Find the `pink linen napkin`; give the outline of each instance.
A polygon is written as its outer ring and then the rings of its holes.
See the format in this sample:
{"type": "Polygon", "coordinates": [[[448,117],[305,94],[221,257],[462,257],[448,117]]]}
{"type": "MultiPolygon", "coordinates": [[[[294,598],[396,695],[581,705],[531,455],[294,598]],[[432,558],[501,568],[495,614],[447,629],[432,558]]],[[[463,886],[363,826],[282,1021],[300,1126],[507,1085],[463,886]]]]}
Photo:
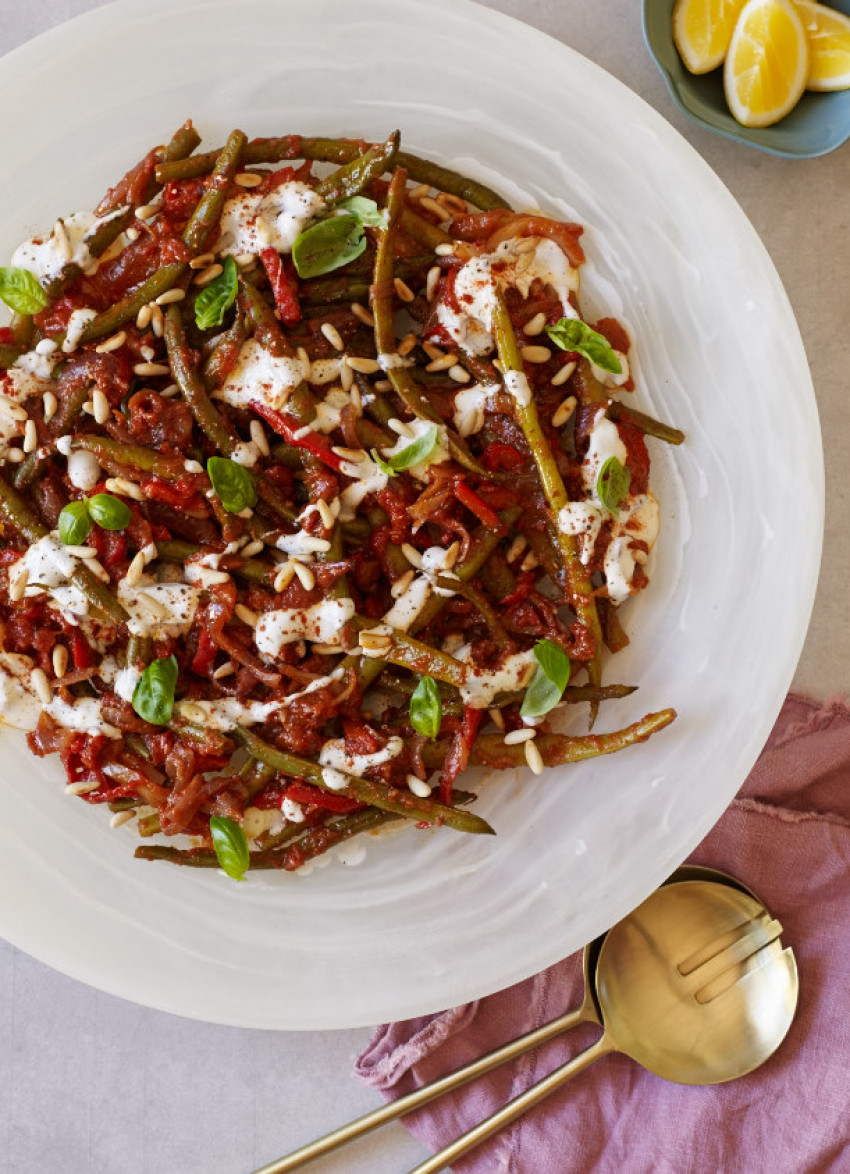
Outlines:
{"type": "MultiPolygon", "coordinates": [[[[749,1174],[806,1174],[817,1171],[850,1171],[850,709],[838,698],[819,704],[793,693],[786,701],[764,751],[736,799],[690,859],[736,874],[759,894],[784,927],[783,942],[793,947],[799,968],[801,996],[796,1018],[780,1050],[757,1072],[729,1084],[699,1088],[667,1083],[621,1055],[606,1057],[523,1118],[452,1166],[458,1174],[749,1174]]],[[[581,998],[581,957],[577,953],[530,979],[482,1000],[435,1015],[379,1027],[355,1066],[356,1074],[392,1100],[575,1007],[581,998]]],[[[431,1149],[440,1149],[588,1045],[599,1031],[587,1025],[403,1119],[406,1126],[431,1149]]]]}

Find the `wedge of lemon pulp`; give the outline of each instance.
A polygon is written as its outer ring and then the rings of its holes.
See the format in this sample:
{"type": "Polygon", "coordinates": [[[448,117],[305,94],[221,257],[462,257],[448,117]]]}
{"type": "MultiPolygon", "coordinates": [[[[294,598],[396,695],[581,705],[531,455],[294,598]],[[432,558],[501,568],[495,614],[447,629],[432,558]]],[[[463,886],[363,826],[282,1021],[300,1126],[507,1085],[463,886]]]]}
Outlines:
{"type": "Polygon", "coordinates": [[[780,120],[795,106],[805,89],[808,77],[809,53],[806,33],[800,15],[791,0],[748,0],[735,25],[724,65],[724,86],[727,102],[732,113],[739,122],[748,127],[766,127],[780,120]]]}
{"type": "Polygon", "coordinates": [[[722,63],[728,50],[736,20],[747,0],[676,0],[673,11],[672,24],[674,42],[681,57],[689,71],[699,74],[711,71],[722,63]]]}
{"type": "Polygon", "coordinates": [[[850,18],[832,9],[808,0],[796,0],[795,5],[804,25],[809,45],[809,71],[806,89],[818,91],[828,91],[850,88],[850,18]]]}

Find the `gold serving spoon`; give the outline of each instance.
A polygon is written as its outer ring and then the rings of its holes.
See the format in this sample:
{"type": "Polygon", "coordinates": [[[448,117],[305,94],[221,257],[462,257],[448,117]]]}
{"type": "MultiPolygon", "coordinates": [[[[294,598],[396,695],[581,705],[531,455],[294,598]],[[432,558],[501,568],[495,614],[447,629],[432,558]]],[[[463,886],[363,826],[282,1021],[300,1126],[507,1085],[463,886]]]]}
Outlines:
{"type": "Polygon", "coordinates": [[[699,866],[684,866],[629,916],[586,947],[583,957],[584,995],[579,1007],[468,1065],[404,1097],[387,1104],[264,1167],[254,1174],[286,1174],[490,1071],[583,1022],[599,1023],[605,1029],[597,1042],[410,1173],[434,1174],[497,1132],[608,1052],[621,1050],[658,1075],[682,1083],[718,1083],[746,1074],[769,1057],[786,1035],[797,1003],[797,973],[793,953],[780,945],[781,926],[750,891],[735,879],[699,866]]]}

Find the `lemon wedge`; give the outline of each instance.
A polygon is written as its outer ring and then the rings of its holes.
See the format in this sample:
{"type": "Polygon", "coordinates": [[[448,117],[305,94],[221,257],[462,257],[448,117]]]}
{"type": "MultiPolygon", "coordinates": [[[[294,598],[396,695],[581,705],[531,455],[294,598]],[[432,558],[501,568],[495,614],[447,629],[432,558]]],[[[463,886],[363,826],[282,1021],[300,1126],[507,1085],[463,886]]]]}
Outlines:
{"type": "Polygon", "coordinates": [[[817,91],[829,91],[850,88],[850,18],[832,9],[808,0],[795,0],[795,4],[803,23],[807,35],[809,47],[809,71],[806,89],[817,91]]]}
{"type": "Polygon", "coordinates": [[[807,38],[801,17],[791,0],[748,0],[735,25],[724,66],[724,86],[727,102],[732,113],[739,122],[748,127],[766,127],[783,118],[798,102],[807,84],[809,55],[807,38]]]}
{"type": "Polygon", "coordinates": [[[672,26],[674,42],[683,61],[690,72],[699,74],[711,71],[722,63],[726,55],[737,18],[747,0],[676,0],[673,11],[672,26]]]}

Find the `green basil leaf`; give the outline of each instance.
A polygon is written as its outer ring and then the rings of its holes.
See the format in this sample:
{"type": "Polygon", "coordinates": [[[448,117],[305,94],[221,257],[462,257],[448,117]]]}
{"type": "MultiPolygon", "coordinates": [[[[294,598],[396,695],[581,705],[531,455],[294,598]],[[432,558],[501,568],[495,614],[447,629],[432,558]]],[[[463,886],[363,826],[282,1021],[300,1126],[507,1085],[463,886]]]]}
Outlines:
{"type": "Polygon", "coordinates": [[[212,816],[210,820],[210,828],[214,849],[220,865],[224,872],[234,880],[241,881],[250,865],[250,855],[246,836],[242,827],[234,821],[226,817],[212,816]]]}
{"type": "Polygon", "coordinates": [[[238,288],[237,266],[232,255],[225,258],[223,271],[203,288],[195,300],[194,309],[196,325],[201,329],[208,329],[222,324],[225,313],[235,300],[238,288]]]}
{"type": "Polygon", "coordinates": [[[352,196],[336,204],[335,208],[355,216],[363,227],[370,227],[382,229],[386,228],[386,216],[384,211],[380,209],[375,201],[362,196],[352,196]]]}
{"type": "Polygon", "coordinates": [[[438,445],[440,436],[440,430],[436,425],[432,425],[420,437],[388,459],[389,466],[396,471],[403,471],[424,461],[438,445]]]}
{"type": "Polygon", "coordinates": [[[178,673],[178,665],[175,657],[172,655],[166,658],[157,659],[147,666],[135,687],[132,698],[132,706],[137,715],[147,722],[157,725],[166,725],[171,719],[178,673]]]}
{"type": "Polygon", "coordinates": [[[92,529],[92,522],[89,512],[88,499],[70,501],[60,512],[58,520],[58,530],[61,541],[67,545],[81,545],[88,537],[92,529]]]}
{"type": "Polygon", "coordinates": [[[429,676],[422,676],[410,700],[409,711],[411,724],[418,733],[430,739],[436,738],[439,733],[442,719],[442,704],[436,681],[429,676]]]}
{"type": "Polygon", "coordinates": [[[619,514],[620,506],[628,494],[631,481],[631,472],[613,455],[604,462],[597,479],[597,495],[604,508],[616,518],[619,514]]]}
{"type": "Polygon", "coordinates": [[[292,249],[292,259],[299,276],[306,279],[319,276],[345,265],[365,252],[367,242],[363,233],[363,227],[357,216],[347,213],[320,221],[304,231],[295,239],[292,249]]]}
{"type": "Polygon", "coordinates": [[[561,318],[557,323],[546,328],[546,333],[552,342],[565,351],[573,351],[582,355],[598,367],[607,372],[618,374],[622,373],[622,366],[613,349],[603,335],[595,331],[580,319],[561,318]]]}
{"type": "Polygon", "coordinates": [[[28,270],[9,267],[0,267],[0,298],[14,311],[21,314],[34,314],[48,306],[49,298],[35,277],[28,270]]]}
{"type": "Polygon", "coordinates": [[[397,476],[394,468],[381,457],[377,450],[374,448],[370,450],[370,455],[375,464],[390,478],[397,476]]]}
{"type": "Polygon", "coordinates": [[[95,495],[88,499],[88,508],[91,519],[104,529],[115,531],[124,530],[130,523],[132,516],[130,508],[118,498],[110,494],[103,493],[95,495]]]}
{"type": "Polygon", "coordinates": [[[214,490],[227,512],[238,513],[247,508],[251,508],[257,503],[257,493],[254,478],[248,469],[234,461],[224,457],[210,457],[207,463],[207,471],[214,490]]]}
{"type": "Polygon", "coordinates": [[[537,671],[526,692],[520,712],[522,718],[534,718],[542,716],[558,704],[569,681],[571,668],[569,659],[565,652],[553,642],[546,638],[537,642],[534,648],[534,656],[538,663],[537,671]]]}

